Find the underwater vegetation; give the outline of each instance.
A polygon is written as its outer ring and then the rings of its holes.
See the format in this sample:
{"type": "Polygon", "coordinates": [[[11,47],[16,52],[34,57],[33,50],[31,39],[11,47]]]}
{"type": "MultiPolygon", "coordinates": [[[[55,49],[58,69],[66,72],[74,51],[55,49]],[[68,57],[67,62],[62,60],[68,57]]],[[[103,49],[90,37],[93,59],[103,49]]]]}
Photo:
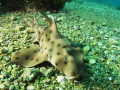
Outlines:
{"type": "Polygon", "coordinates": [[[39,10],[39,9],[43,10],[47,11],[45,10],[53,11],[57,11],[63,8],[65,3],[68,1],[66,0],[0,0],[0,2],[4,11],[27,11],[27,12],[39,10]]]}

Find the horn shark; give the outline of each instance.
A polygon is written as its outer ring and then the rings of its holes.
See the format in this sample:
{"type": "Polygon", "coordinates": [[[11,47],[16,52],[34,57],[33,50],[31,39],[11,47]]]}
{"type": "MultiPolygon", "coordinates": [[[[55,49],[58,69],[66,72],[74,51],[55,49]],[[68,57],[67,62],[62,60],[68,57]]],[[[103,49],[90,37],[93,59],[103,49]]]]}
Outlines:
{"type": "Polygon", "coordinates": [[[13,62],[24,67],[32,67],[45,61],[47,61],[51,63],[53,65],[64,74],[68,77],[73,78],[77,78],[84,75],[85,69],[83,58],[83,56],[82,49],[78,46],[75,45],[75,42],[71,41],[60,33],[57,29],[57,26],[55,21],[53,17],[49,17],[44,13],[42,13],[45,17],[49,23],[49,27],[43,26],[38,25],[36,20],[34,20],[34,25],[31,25],[34,30],[36,34],[35,40],[39,43],[39,45],[35,44],[32,44],[18,51],[13,55],[11,59],[12,61],[13,62]]]}

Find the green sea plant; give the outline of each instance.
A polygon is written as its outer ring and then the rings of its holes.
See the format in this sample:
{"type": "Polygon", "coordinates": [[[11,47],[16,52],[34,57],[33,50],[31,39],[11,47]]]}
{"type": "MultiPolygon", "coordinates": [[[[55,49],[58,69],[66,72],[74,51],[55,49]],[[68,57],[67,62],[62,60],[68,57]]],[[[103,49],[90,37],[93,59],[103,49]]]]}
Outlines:
{"type": "MultiPolygon", "coordinates": [[[[76,78],[84,75],[85,69],[83,58],[82,48],[79,45],[72,41],[68,39],[59,32],[56,25],[56,22],[55,22],[53,17],[51,15],[50,18],[44,13],[42,13],[46,18],[46,19],[49,23],[49,27],[43,26],[39,26],[36,19],[34,19],[34,23],[32,24],[28,22],[27,24],[32,27],[36,34],[35,37],[35,42],[38,42],[38,44],[32,44],[28,46],[27,47],[20,50],[14,54],[12,58],[12,62],[13,62],[22,66],[27,67],[31,67],[46,61],[50,62],[53,65],[64,74],[68,77],[72,78],[76,78]]],[[[27,18],[26,21],[28,21],[27,18]]]]}
{"type": "Polygon", "coordinates": [[[4,4],[2,1],[2,4],[4,11],[23,11],[30,12],[38,10],[45,10],[48,11],[46,10],[53,11],[58,11],[64,7],[64,4],[68,1],[66,0],[4,0],[4,4]]]}

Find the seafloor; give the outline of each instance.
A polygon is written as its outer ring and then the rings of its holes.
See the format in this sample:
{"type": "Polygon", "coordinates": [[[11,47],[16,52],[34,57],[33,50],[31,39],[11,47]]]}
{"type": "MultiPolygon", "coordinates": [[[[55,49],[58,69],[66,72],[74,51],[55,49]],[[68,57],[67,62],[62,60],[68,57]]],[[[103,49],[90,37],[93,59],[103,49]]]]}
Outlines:
{"type": "Polygon", "coordinates": [[[15,13],[11,12],[1,15],[0,20],[0,90],[103,90],[120,90],[120,11],[115,9],[114,7],[106,6],[105,5],[88,2],[69,2],[71,3],[67,3],[62,11],[58,13],[52,13],[52,15],[56,18],[58,29],[63,35],[74,41],[82,43],[84,46],[83,50],[86,67],[86,73],[84,77],[77,80],[73,82],[66,79],[62,79],[64,80],[59,82],[56,79],[57,77],[62,75],[59,71],[52,66],[51,65],[47,66],[42,65],[42,67],[26,68],[20,66],[10,62],[11,61],[11,57],[15,52],[31,43],[32,34],[34,33],[31,27],[26,26],[23,22],[25,17],[30,18],[31,18],[35,16],[38,20],[38,23],[43,25],[47,25],[48,24],[43,21],[41,14],[37,12],[25,13],[17,12],[15,13]]]}

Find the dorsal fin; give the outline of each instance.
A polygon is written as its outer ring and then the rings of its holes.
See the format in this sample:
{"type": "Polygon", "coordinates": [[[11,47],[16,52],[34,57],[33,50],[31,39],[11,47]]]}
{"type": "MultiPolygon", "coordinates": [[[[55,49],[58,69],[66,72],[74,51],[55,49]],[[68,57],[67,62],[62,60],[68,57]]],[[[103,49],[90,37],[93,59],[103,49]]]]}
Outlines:
{"type": "Polygon", "coordinates": [[[44,11],[40,11],[40,12],[46,19],[49,23],[49,29],[50,29],[55,32],[57,32],[57,26],[55,21],[52,15],[47,15],[44,11]]]}
{"type": "Polygon", "coordinates": [[[56,23],[55,21],[51,23],[49,29],[50,29],[55,32],[57,32],[57,28],[56,23]]]}

